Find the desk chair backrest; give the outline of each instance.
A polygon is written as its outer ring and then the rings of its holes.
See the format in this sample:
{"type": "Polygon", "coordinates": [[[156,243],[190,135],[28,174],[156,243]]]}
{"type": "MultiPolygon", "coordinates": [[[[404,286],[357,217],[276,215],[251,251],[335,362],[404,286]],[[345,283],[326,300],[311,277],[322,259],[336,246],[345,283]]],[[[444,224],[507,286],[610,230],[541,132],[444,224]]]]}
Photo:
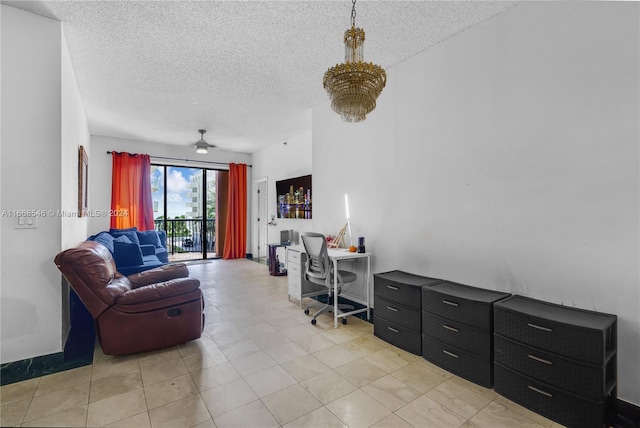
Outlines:
{"type": "Polygon", "coordinates": [[[308,232],[300,233],[307,256],[306,269],[305,275],[308,280],[315,283],[329,286],[332,271],[327,249],[325,235],[318,233],[308,232]]]}

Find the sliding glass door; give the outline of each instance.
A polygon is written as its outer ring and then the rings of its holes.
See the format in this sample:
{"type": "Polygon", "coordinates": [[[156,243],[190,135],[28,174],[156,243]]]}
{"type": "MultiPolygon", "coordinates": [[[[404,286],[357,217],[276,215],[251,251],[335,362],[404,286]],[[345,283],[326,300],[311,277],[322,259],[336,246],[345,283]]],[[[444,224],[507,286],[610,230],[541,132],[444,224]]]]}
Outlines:
{"type": "Polygon", "coordinates": [[[161,165],[152,165],[150,178],[152,187],[155,225],[156,229],[165,230],[167,235],[167,245],[170,261],[217,258],[216,245],[217,236],[216,223],[216,208],[221,204],[217,204],[217,181],[218,175],[221,171],[199,168],[161,165]]]}

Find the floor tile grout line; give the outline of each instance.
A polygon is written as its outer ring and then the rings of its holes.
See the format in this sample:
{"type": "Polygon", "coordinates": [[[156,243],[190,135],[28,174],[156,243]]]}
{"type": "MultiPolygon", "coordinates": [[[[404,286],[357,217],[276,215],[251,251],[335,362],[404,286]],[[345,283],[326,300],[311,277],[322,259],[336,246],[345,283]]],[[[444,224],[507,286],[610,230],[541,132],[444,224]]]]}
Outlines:
{"type": "MultiPolygon", "coordinates": [[[[498,395],[492,399],[491,403],[494,403],[494,402],[498,405],[521,416],[535,424],[541,427],[548,428],[549,428],[553,425],[553,421],[551,421],[551,424],[546,427],[542,424],[536,421],[524,413],[517,410],[506,405],[500,403],[495,400],[497,400],[502,396],[498,395]]],[[[519,404],[515,403],[513,403],[517,405],[519,404]]]]}
{"type": "Polygon", "coordinates": [[[85,415],[85,421],[84,426],[87,427],[88,425],[89,410],[89,406],[91,402],[91,392],[92,388],[93,376],[94,366],[92,361],[91,368],[91,372],[89,376],[89,391],[87,395],[87,405],[86,403],[87,409],[85,415]]]}
{"type": "MultiPolygon", "coordinates": [[[[33,396],[28,400],[30,400],[26,410],[24,414],[21,419],[20,424],[19,422],[18,426],[22,426],[25,422],[25,419],[27,415],[33,401],[33,396]]],[[[34,389],[34,393],[35,395],[35,391],[34,389]]]]}

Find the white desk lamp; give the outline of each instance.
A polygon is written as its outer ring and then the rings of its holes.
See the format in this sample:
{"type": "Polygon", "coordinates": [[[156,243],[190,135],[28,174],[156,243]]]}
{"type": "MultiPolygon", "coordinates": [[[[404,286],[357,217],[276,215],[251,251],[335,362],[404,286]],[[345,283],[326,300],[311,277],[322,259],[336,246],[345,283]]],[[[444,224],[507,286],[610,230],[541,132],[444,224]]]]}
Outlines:
{"type": "Polygon", "coordinates": [[[350,246],[353,247],[353,238],[350,223],[349,207],[348,200],[348,196],[349,195],[345,194],[345,202],[346,210],[347,226],[349,231],[350,237],[350,246]]]}
{"type": "Polygon", "coordinates": [[[353,238],[351,230],[350,221],[349,209],[348,202],[348,196],[349,195],[345,194],[345,201],[346,211],[347,223],[339,232],[332,241],[327,243],[327,248],[339,248],[341,243],[344,243],[344,235],[346,234],[347,228],[350,235],[350,244],[353,248],[353,238]]]}

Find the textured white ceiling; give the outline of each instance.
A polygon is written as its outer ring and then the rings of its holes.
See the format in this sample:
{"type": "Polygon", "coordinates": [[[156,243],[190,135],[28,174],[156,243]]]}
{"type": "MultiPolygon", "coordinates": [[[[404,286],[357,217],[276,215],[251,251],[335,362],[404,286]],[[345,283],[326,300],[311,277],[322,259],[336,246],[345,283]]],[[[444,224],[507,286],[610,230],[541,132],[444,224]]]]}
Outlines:
{"type": "MultiPolygon", "coordinates": [[[[322,77],[327,68],[344,61],[343,33],[350,25],[351,1],[5,1],[1,3],[61,20],[90,128],[91,134],[181,145],[193,144],[199,139],[198,128],[208,129],[205,139],[223,149],[250,153],[311,129],[311,108],[329,99],[322,86],[322,77]]],[[[356,3],[356,24],[366,31],[365,60],[388,68],[513,6],[515,2],[461,1],[370,1],[356,3]]]]}

